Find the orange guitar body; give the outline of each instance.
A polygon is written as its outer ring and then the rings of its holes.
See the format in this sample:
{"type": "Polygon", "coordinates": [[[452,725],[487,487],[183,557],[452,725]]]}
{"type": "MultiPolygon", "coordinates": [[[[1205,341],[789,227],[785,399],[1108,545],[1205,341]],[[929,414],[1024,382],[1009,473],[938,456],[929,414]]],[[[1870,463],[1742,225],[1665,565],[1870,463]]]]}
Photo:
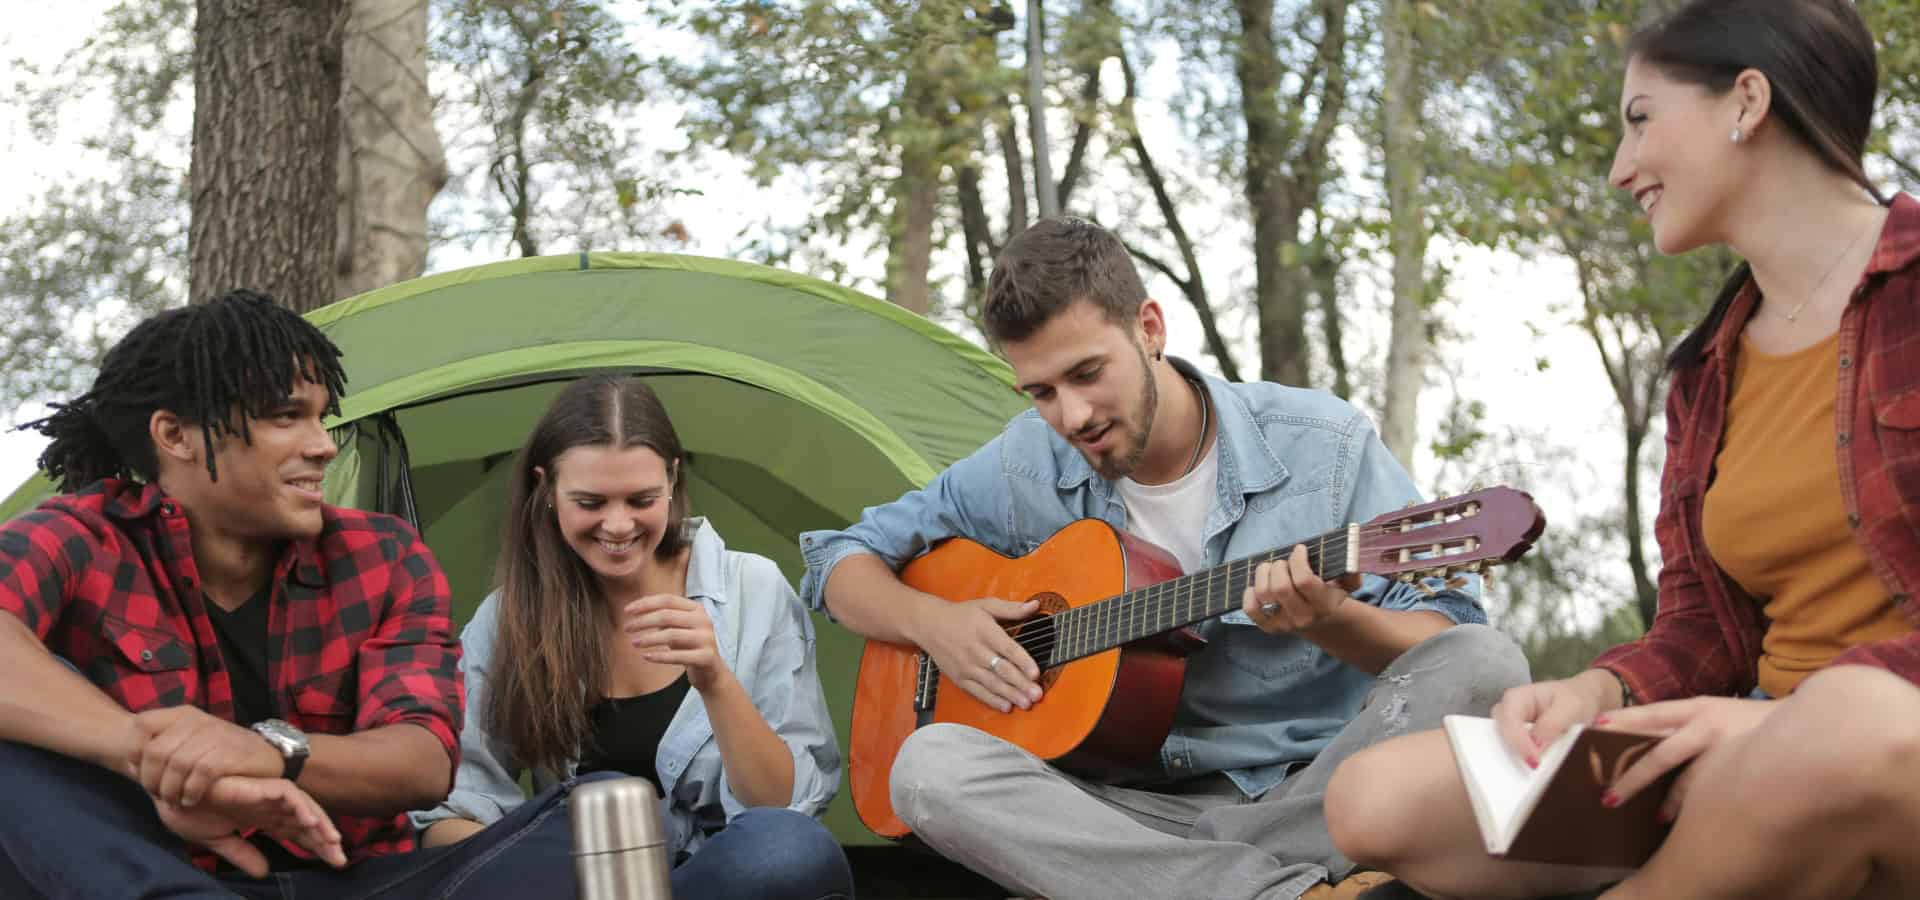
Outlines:
{"type": "MultiPolygon", "coordinates": [[[[971,726],[1001,738],[1073,772],[1096,777],[1152,767],[1172,724],[1185,675],[1185,658],[1203,643],[1183,628],[1078,659],[1042,673],[1043,698],[1030,709],[1002,713],[978,701],[943,674],[939,676],[930,711],[915,709],[921,657],[918,648],[869,640],[862,656],[852,713],[848,782],[859,818],[878,835],[899,839],[911,831],[890,806],[889,775],[902,744],[920,725],[941,722],[971,726]]],[[[1046,616],[1179,576],[1179,565],[1167,552],[1091,518],[1069,525],[1025,557],[1007,558],[969,539],[948,539],[908,565],[900,575],[909,586],[957,603],[987,596],[1015,601],[1040,600],[1042,613],[1014,632],[1047,627],[1046,616]]]]}

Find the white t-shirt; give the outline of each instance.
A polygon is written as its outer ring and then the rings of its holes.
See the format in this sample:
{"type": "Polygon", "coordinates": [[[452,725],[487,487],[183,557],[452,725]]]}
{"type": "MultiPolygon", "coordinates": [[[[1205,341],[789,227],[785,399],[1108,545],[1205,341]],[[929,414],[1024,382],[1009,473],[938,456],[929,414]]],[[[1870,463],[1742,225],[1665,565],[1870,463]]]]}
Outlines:
{"type": "Polygon", "coordinates": [[[1157,485],[1144,485],[1126,477],[1115,482],[1115,488],[1127,513],[1127,531],[1171,553],[1180,564],[1184,574],[1201,570],[1204,559],[1204,535],[1206,519],[1215,499],[1218,468],[1218,439],[1192,471],[1169,483],[1157,485]]]}

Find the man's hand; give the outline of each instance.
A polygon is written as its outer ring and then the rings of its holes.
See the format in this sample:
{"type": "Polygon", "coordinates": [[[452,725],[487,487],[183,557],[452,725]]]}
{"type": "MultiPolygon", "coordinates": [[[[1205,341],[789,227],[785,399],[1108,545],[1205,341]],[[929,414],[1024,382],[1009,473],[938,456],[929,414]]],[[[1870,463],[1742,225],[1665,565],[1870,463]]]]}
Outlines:
{"type": "Polygon", "coordinates": [[[1243,610],[1257,627],[1269,634],[1299,634],[1331,621],[1352,598],[1350,592],[1360,586],[1359,575],[1350,575],[1340,583],[1327,583],[1311,570],[1305,545],[1296,545],[1287,560],[1262,563],[1255,568],[1251,582],[1243,593],[1243,610]]]}
{"type": "Polygon", "coordinates": [[[189,842],[202,845],[256,879],[270,873],[265,856],[243,836],[243,830],[257,830],[299,846],[333,867],[342,868],[347,864],[339,832],[316,801],[298,787],[283,779],[234,776],[215,780],[198,805],[190,809],[154,797],[158,817],[169,830],[189,842]]]}
{"type": "Polygon", "coordinates": [[[137,713],[134,722],[136,741],[127,772],[156,800],[189,809],[198,803],[212,784],[231,775],[276,779],[284,772],[285,760],[259,734],[192,706],[179,706],[137,713]]]}
{"type": "Polygon", "coordinates": [[[1040,699],[1039,669],[1027,651],[1005,629],[1004,622],[1015,622],[1031,616],[1039,608],[1035,600],[1022,603],[985,598],[958,603],[940,601],[929,605],[912,633],[915,644],[930,655],[941,671],[979,701],[1004,713],[1016,706],[1025,710],[1040,699]]]}

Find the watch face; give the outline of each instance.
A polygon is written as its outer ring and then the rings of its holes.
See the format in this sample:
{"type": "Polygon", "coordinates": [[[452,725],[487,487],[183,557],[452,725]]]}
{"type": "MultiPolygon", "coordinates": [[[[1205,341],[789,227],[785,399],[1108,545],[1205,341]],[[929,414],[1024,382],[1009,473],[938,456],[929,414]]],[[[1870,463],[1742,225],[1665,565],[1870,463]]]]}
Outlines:
{"type": "Polygon", "coordinates": [[[308,742],[303,732],[280,719],[268,719],[255,724],[254,729],[286,755],[305,752],[308,742]]]}

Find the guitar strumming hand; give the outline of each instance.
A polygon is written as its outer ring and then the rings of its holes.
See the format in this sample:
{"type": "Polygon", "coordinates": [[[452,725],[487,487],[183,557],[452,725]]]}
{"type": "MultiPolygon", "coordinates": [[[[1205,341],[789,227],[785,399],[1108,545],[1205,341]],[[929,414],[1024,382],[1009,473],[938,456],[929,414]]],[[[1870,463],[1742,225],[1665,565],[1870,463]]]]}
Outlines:
{"type": "Polygon", "coordinates": [[[929,597],[913,620],[911,640],[939,666],[939,670],[977,700],[1004,713],[1015,707],[1025,710],[1040,699],[1042,692],[1038,682],[1041,671],[1029,653],[1008,633],[1004,624],[1025,620],[1036,613],[1039,605],[1032,601],[1018,603],[989,597],[956,603],[929,597]]]}

